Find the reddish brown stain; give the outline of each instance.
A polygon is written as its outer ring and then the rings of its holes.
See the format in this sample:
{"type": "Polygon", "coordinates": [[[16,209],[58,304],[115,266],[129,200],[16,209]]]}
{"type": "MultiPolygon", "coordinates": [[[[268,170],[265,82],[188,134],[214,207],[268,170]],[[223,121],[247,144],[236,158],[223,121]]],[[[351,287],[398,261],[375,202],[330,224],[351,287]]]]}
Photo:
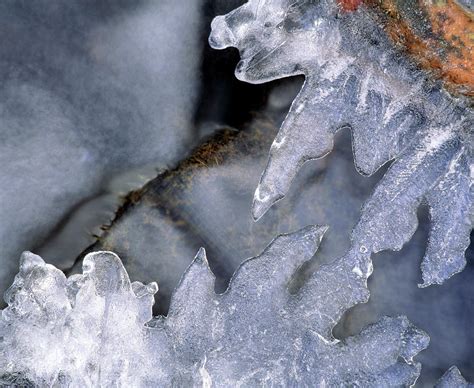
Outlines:
{"type": "Polygon", "coordinates": [[[428,70],[435,76],[443,80],[445,85],[450,91],[474,97],[474,25],[473,14],[468,12],[453,0],[420,0],[406,3],[393,0],[366,0],[363,2],[382,11],[386,16],[384,26],[391,39],[398,45],[404,47],[422,67],[428,70]],[[401,11],[401,7],[411,7],[418,10],[420,15],[425,15],[414,22],[425,25],[433,32],[428,38],[417,33],[420,29],[413,25],[414,21],[407,20],[401,11]]]}
{"type": "Polygon", "coordinates": [[[359,7],[362,2],[362,0],[338,0],[338,3],[343,10],[346,11],[354,11],[359,7]]]}
{"type": "Polygon", "coordinates": [[[441,37],[440,41],[435,43],[445,44],[446,60],[441,62],[441,69],[442,75],[452,83],[460,86],[465,85],[467,94],[474,95],[474,22],[471,15],[464,13],[460,7],[452,0],[442,1],[438,0],[426,9],[429,16],[433,31],[436,35],[441,37]]]}

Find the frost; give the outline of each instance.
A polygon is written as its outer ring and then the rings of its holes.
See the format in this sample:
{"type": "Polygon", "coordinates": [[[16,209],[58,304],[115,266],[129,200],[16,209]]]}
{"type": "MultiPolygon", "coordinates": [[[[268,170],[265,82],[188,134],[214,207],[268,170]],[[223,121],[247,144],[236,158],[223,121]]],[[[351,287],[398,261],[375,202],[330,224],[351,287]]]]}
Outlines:
{"type": "Polygon", "coordinates": [[[277,201],[287,193],[292,180],[305,161],[323,157],[332,150],[334,133],[344,127],[351,127],[356,168],[362,174],[371,175],[389,160],[393,163],[363,208],[361,217],[353,232],[353,249],[372,253],[387,249],[398,250],[411,238],[417,227],[416,211],[422,201],[428,202],[432,221],[430,237],[422,266],[423,286],[442,282],[465,267],[464,252],[468,246],[473,217],[472,192],[473,113],[464,100],[452,98],[437,85],[427,80],[426,74],[419,70],[401,53],[395,49],[369,8],[362,6],[355,12],[341,12],[334,1],[284,0],[251,0],[228,14],[214,18],[209,43],[215,48],[237,47],[242,57],[235,71],[237,78],[246,82],[259,83],[301,74],[306,78],[304,86],[295,100],[271,147],[268,163],[255,193],[252,216],[257,220],[277,201]]]}
{"type": "Polygon", "coordinates": [[[20,271],[6,295],[8,306],[2,313],[0,324],[0,377],[3,384],[51,386],[184,386],[285,385],[316,386],[390,386],[413,385],[421,368],[412,358],[428,345],[428,336],[410,324],[405,317],[385,318],[361,331],[358,335],[340,341],[331,336],[331,330],[346,309],[367,298],[366,278],[351,271],[355,266],[365,273],[369,257],[352,255],[321,267],[296,294],[289,294],[287,285],[297,269],[314,255],[326,228],[311,226],[294,233],[277,237],[260,256],[246,260],[235,273],[226,292],[218,295],[214,290],[214,277],[208,266],[205,253],[202,248],[185,273],[173,296],[168,316],[151,319],[151,309],[157,284],[131,283],[119,258],[111,252],[90,253],[83,261],[83,274],[66,278],[63,273],[34,254],[24,253],[21,259],[20,271]]]}

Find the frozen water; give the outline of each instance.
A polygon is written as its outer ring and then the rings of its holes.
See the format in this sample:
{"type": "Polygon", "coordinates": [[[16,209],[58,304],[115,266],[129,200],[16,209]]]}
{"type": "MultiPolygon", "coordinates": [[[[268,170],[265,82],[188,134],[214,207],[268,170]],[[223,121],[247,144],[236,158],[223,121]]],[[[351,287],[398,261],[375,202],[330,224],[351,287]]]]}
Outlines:
{"type": "Polygon", "coordinates": [[[82,274],[66,278],[61,271],[46,263],[38,256],[27,252],[22,255],[19,273],[6,295],[7,308],[3,310],[0,325],[0,374],[3,384],[50,386],[152,386],[178,385],[227,386],[231,385],[370,386],[408,386],[414,383],[420,371],[420,365],[412,359],[429,344],[427,335],[409,323],[405,317],[391,318],[386,317],[362,330],[359,334],[341,341],[334,338],[330,332],[344,310],[366,299],[367,295],[364,272],[369,257],[352,255],[321,267],[297,294],[289,294],[287,285],[299,267],[313,256],[325,231],[325,227],[309,226],[295,233],[278,236],[259,256],[247,260],[236,271],[226,292],[217,295],[214,290],[214,277],[209,268],[204,250],[200,250],[184,275],[173,296],[168,316],[151,318],[152,297],[158,290],[156,283],[131,282],[118,257],[110,252],[91,253],[84,260],[82,274]]]}
{"type": "Polygon", "coordinates": [[[427,75],[417,68],[401,53],[394,48],[383,30],[377,23],[370,10],[363,5],[355,12],[341,12],[333,0],[314,1],[298,0],[251,0],[226,15],[214,18],[209,42],[213,48],[221,49],[232,46],[239,50],[241,58],[234,74],[241,80],[256,84],[303,73],[306,80],[271,147],[267,166],[255,192],[252,215],[257,219],[287,193],[292,180],[305,161],[323,157],[332,150],[334,133],[344,127],[351,126],[356,169],[369,176],[390,160],[394,162],[362,210],[361,218],[353,232],[353,248],[373,252],[387,249],[398,250],[411,238],[417,226],[416,210],[422,201],[428,201],[432,218],[432,229],[422,268],[424,286],[443,281],[464,268],[465,263],[464,252],[468,246],[473,217],[472,192],[473,114],[466,101],[451,97],[437,85],[427,81],[427,75]]]}

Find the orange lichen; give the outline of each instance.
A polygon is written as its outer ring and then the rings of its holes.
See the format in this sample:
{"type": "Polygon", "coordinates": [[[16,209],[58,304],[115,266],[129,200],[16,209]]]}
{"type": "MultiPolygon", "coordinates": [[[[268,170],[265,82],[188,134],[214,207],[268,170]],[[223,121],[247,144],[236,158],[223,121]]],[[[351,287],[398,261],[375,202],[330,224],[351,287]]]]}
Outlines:
{"type": "Polygon", "coordinates": [[[474,22],[471,15],[463,11],[461,7],[451,0],[438,0],[425,7],[432,26],[433,32],[441,38],[440,42],[446,44],[446,60],[442,61],[442,73],[451,82],[458,85],[465,85],[468,89],[469,94],[474,95],[474,22]]]}
{"type": "Polygon", "coordinates": [[[419,0],[418,2],[402,3],[391,0],[365,0],[367,4],[383,10],[386,16],[385,28],[391,38],[398,44],[404,47],[418,62],[424,68],[430,71],[444,81],[447,88],[455,92],[474,97],[474,25],[473,16],[452,0],[419,0]],[[421,35],[418,31],[406,17],[402,16],[401,7],[411,7],[419,9],[419,14],[427,16],[416,21],[424,25],[432,32],[429,37],[421,35]]]}

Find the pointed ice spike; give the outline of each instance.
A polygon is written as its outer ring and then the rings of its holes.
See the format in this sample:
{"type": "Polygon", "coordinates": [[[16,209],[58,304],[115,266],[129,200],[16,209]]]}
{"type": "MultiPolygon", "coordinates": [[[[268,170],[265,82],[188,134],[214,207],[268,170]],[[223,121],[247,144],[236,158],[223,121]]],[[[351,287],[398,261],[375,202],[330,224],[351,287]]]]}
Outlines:
{"type": "Polygon", "coordinates": [[[337,129],[346,122],[348,113],[337,104],[337,100],[343,99],[337,97],[332,104],[323,103],[315,97],[315,86],[316,80],[306,79],[304,86],[292,105],[289,113],[270,149],[268,162],[255,193],[252,208],[252,214],[255,220],[260,219],[272,205],[287,194],[292,181],[303,164],[310,160],[323,157],[333,149],[333,136],[337,129]]]}
{"type": "Polygon", "coordinates": [[[206,252],[204,248],[202,246],[198,251],[194,259],[194,262],[197,264],[208,266],[208,264],[206,252]]]}
{"type": "Polygon", "coordinates": [[[325,226],[309,226],[293,233],[280,235],[271,242],[261,255],[247,260],[237,269],[229,285],[229,293],[239,292],[239,290],[245,290],[254,289],[259,290],[259,294],[270,293],[278,293],[282,294],[287,292],[287,285],[297,269],[305,262],[311,259],[315,253],[323,236],[327,229],[325,226]]]}
{"type": "Polygon", "coordinates": [[[439,129],[426,138],[422,138],[403,153],[401,157],[395,161],[376,188],[373,194],[363,207],[360,220],[353,231],[353,240],[365,246],[372,252],[378,252],[386,249],[399,250],[412,236],[418,225],[416,214],[417,209],[423,197],[444,174],[448,169],[451,158],[459,152],[462,146],[457,132],[453,129],[449,131],[443,129],[439,129]]]}
{"type": "Polygon", "coordinates": [[[464,378],[459,370],[456,366],[452,366],[442,377],[438,382],[434,388],[454,388],[452,387],[461,388],[474,388],[474,384],[468,382],[464,378]]]}
{"type": "Polygon", "coordinates": [[[199,320],[206,312],[208,305],[215,297],[214,287],[215,285],[215,278],[209,266],[204,248],[200,248],[194,259],[185,272],[182,277],[172,296],[168,315],[169,319],[192,320],[190,314],[199,320]]]}
{"type": "Polygon", "coordinates": [[[456,273],[462,271],[466,264],[465,251],[469,246],[474,212],[472,183],[470,175],[470,167],[466,153],[463,149],[452,161],[447,172],[437,185],[427,196],[431,219],[431,229],[425,256],[421,265],[423,280],[421,287],[442,283],[456,273]]]}

